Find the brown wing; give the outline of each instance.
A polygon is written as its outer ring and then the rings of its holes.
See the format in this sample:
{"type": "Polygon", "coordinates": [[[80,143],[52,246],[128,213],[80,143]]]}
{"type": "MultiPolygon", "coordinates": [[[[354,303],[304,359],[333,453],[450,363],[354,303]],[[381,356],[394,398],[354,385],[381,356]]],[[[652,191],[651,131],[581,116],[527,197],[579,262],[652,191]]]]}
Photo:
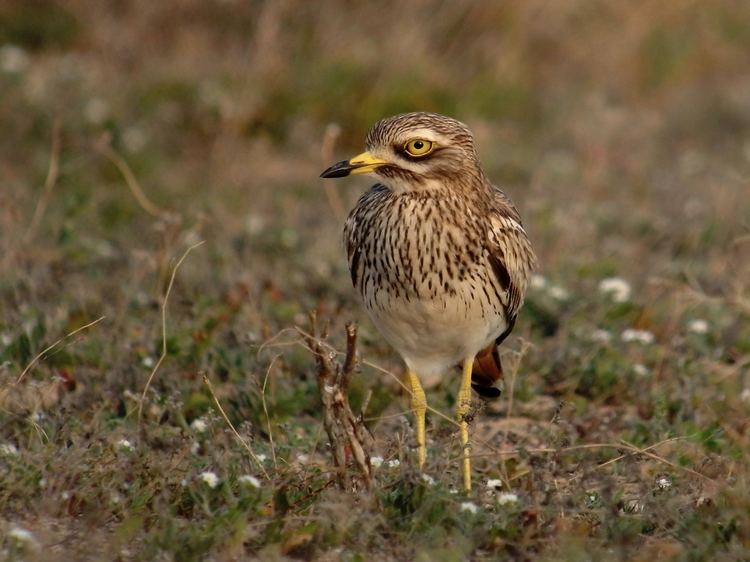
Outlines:
{"type": "Polygon", "coordinates": [[[472,385],[480,395],[490,398],[499,397],[500,391],[496,386],[502,378],[503,372],[497,347],[511,332],[524,298],[529,276],[535,265],[536,259],[518,213],[511,201],[501,190],[494,188],[494,197],[491,204],[489,228],[486,247],[489,257],[489,263],[500,286],[506,295],[503,306],[507,324],[506,330],[497,337],[494,343],[478,353],[474,363],[472,375],[472,385]]]}
{"type": "Polygon", "coordinates": [[[523,302],[530,274],[536,264],[536,259],[518,213],[511,201],[499,189],[495,188],[495,197],[492,202],[490,214],[490,221],[486,247],[494,273],[501,285],[507,292],[506,316],[508,320],[515,319],[523,302]]]}

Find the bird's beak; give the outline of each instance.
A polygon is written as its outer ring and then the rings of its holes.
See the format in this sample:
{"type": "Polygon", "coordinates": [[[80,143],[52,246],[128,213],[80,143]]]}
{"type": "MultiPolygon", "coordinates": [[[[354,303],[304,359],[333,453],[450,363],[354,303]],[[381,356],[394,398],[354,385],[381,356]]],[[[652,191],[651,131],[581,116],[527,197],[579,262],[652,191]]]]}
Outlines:
{"type": "Polygon", "coordinates": [[[322,173],[320,177],[325,178],[335,178],[344,177],[350,175],[366,174],[374,171],[380,167],[389,164],[389,162],[375,157],[368,152],[364,152],[348,160],[341,161],[328,168],[322,173]]]}

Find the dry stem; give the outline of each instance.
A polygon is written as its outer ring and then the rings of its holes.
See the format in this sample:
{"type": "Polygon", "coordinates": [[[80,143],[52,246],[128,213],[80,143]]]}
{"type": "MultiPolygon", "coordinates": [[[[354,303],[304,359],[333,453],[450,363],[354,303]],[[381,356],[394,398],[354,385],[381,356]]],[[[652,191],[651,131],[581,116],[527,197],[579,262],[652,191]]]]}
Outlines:
{"type": "Polygon", "coordinates": [[[139,205],[142,209],[152,216],[159,217],[163,216],[165,212],[149,200],[139,183],[135,175],[123,157],[112,148],[109,138],[105,138],[96,144],[97,150],[113,163],[118,169],[122,175],[129,189],[139,205]]]}
{"type": "Polygon", "coordinates": [[[334,361],[336,354],[317,338],[317,325],[315,315],[311,314],[311,333],[300,332],[316,358],[318,384],[324,417],[323,424],[329,439],[339,484],[345,490],[351,489],[353,481],[347,469],[349,457],[353,457],[366,486],[370,487],[371,477],[371,468],[369,450],[372,444],[372,439],[360,416],[355,418],[348,401],[348,390],[351,378],[356,366],[357,327],[354,323],[347,324],[347,349],[343,365],[334,361]]]}
{"type": "Polygon", "coordinates": [[[167,340],[166,313],[168,301],[178,269],[191,251],[204,243],[203,240],[187,248],[176,264],[172,272],[168,286],[164,296],[161,309],[162,323],[162,352],[151,372],[144,387],[138,407],[138,422],[141,423],[143,405],[147,392],[156,373],[167,354],[167,340]]]}
{"type": "Polygon", "coordinates": [[[28,228],[24,236],[24,242],[31,240],[42,219],[48,205],[52,192],[59,176],[59,165],[61,146],[61,123],[59,117],[53,121],[52,131],[51,150],[47,176],[46,177],[42,194],[38,201],[28,228]]]}
{"type": "Polygon", "coordinates": [[[221,415],[236,437],[256,463],[266,479],[270,481],[270,478],[262,463],[252,450],[248,444],[239,433],[229,419],[222,406],[214,390],[211,382],[207,375],[203,374],[203,379],[221,415]]]}
{"type": "Polygon", "coordinates": [[[86,329],[98,323],[106,317],[102,316],[85,325],[80,327],[57,340],[34,357],[30,363],[26,366],[16,381],[16,384],[20,383],[27,373],[49,352],[65,340],[86,329]]]}

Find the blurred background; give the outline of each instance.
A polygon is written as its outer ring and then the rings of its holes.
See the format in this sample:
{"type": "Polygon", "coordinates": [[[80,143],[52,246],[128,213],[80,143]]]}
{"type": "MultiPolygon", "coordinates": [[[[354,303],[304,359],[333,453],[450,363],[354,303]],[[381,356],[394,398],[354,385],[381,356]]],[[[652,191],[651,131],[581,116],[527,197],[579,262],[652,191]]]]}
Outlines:
{"type": "MultiPolygon", "coordinates": [[[[71,253],[89,243],[88,263],[121,255],[113,245],[126,240],[150,219],[129,195],[121,173],[100,151],[105,136],[156,206],[230,232],[235,241],[281,243],[289,253],[329,246],[342,221],[326,207],[317,173],[330,157],[338,158],[360,149],[368,126],[381,117],[409,110],[437,111],[463,119],[475,131],[484,163],[493,179],[511,193],[523,210],[546,270],[555,271],[592,258],[626,260],[634,279],[692,266],[695,258],[712,260],[732,242],[747,211],[747,183],[750,154],[750,6],[742,2],[525,2],[480,3],[417,1],[402,5],[384,3],[354,7],[338,2],[137,2],[60,2],[7,0],[0,9],[0,56],[3,193],[3,245],[12,246],[28,224],[46,175],[54,120],[59,119],[62,131],[60,174],[39,235],[67,239],[58,249],[71,253]],[[337,142],[323,154],[327,128],[337,142]]],[[[347,209],[366,184],[350,182],[335,188],[347,209]]],[[[313,255],[313,261],[334,267],[341,260],[313,255]]]]}
{"type": "MultiPolygon", "coordinates": [[[[402,2],[187,0],[3,0],[0,11],[0,375],[7,388],[34,356],[55,340],[103,315],[106,319],[42,360],[27,376],[28,388],[14,387],[2,394],[2,441],[29,448],[29,465],[45,475],[44,462],[61,461],[60,440],[71,439],[84,448],[93,434],[110,441],[134,431],[132,393],[139,394],[161,348],[160,307],[176,256],[203,239],[179,271],[170,307],[169,354],[156,380],[151,419],[181,427],[209,411],[211,399],[198,373],[214,377],[232,419],[263,426],[260,386],[271,359],[256,346],[306,321],[308,310],[318,309],[340,346],[346,320],[361,321],[361,354],[398,373],[399,363],[365,318],[350,283],[340,239],[344,215],[368,185],[368,178],[325,184],[317,175],[331,163],[361,151],[367,130],[377,119],[403,111],[435,111],[457,117],[473,129],[487,174],[516,201],[541,262],[509,353],[524,347],[517,392],[522,415],[548,421],[562,402],[575,405],[576,426],[564,441],[628,438],[639,445],[698,430],[727,440],[692,452],[736,459],[746,443],[750,336],[750,3],[737,0],[548,1],[460,2],[421,0],[402,2]],[[34,446],[26,415],[45,411],[51,441],[34,446]]],[[[270,417],[283,428],[277,443],[292,459],[304,439],[291,429],[319,423],[311,356],[291,343],[284,350],[269,388],[270,417]]],[[[402,408],[396,384],[367,368],[352,392],[355,405],[373,388],[372,414],[402,408]]],[[[25,501],[36,489],[19,475],[16,492],[2,496],[2,513],[49,513],[95,508],[25,501]]],[[[61,493],[71,487],[80,452],[69,451],[71,472],[45,476],[49,488],[61,493]]],[[[448,408],[456,386],[450,380],[435,392],[436,405],[448,408]]],[[[88,494],[115,482],[115,473],[91,479],[88,494]]],[[[218,463],[216,450],[203,464],[218,463]]],[[[392,427],[374,430],[390,438],[392,427]]]]}
{"type": "Polygon", "coordinates": [[[121,316],[135,295],[145,303],[166,280],[169,259],[186,241],[209,240],[200,263],[192,263],[196,291],[240,289],[260,309],[271,295],[282,304],[257,318],[252,331],[272,333],[318,305],[356,315],[359,309],[348,282],[339,239],[343,218],[370,180],[351,180],[325,186],[317,174],[331,163],[361,150],[367,129],[379,118],[404,111],[423,110],[446,113],[467,122],[476,135],[484,167],[518,204],[540,258],[540,273],[565,282],[568,289],[585,291],[599,278],[617,274],[655,298],[678,282],[713,295],[737,295],[750,275],[747,238],[750,216],[750,5],[742,2],[515,2],[481,3],[421,1],[350,6],[342,2],[188,2],[63,2],[6,0],[0,8],[0,162],[0,249],[4,256],[2,316],[8,326],[64,300],[87,318],[115,306],[121,316]],[[51,153],[56,153],[55,173],[49,178],[51,153]]]}

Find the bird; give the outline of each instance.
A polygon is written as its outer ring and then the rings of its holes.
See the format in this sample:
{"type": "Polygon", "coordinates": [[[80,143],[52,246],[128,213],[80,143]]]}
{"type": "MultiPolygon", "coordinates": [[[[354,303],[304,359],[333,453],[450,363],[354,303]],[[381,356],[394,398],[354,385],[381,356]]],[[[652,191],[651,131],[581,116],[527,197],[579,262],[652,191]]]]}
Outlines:
{"type": "Polygon", "coordinates": [[[415,426],[419,470],[423,470],[426,458],[425,425],[427,399],[419,377],[442,375],[460,368],[461,375],[455,414],[461,432],[463,489],[471,491],[471,464],[469,434],[472,398],[470,389],[487,398],[499,397],[503,370],[497,346],[512,332],[537,258],[520,216],[510,197],[490,182],[482,167],[471,130],[459,120],[435,113],[411,112],[384,118],[373,125],[365,138],[366,152],[332,165],[321,174],[322,179],[368,174],[378,181],[361,196],[344,223],[344,242],[351,279],[373,324],[403,359],[415,426]]]}

